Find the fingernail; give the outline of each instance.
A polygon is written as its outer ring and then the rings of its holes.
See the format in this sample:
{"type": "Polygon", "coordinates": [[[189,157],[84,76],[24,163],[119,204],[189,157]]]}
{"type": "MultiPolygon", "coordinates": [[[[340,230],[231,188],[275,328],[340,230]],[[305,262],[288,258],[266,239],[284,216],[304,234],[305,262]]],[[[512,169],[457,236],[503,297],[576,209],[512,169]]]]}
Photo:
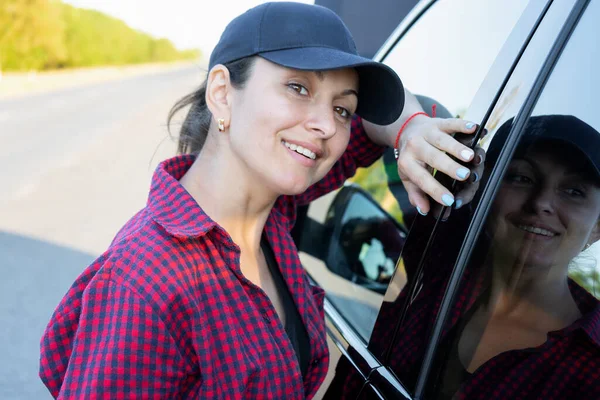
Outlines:
{"type": "Polygon", "coordinates": [[[461,179],[464,179],[469,175],[470,171],[469,169],[465,168],[460,168],[456,171],[456,175],[461,179]]]}
{"type": "Polygon", "coordinates": [[[474,183],[478,182],[480,178],[478,174],[476,173],[478,172],[473,172],[470,178],[470,182],[473,183],[474,183]]]}
{"type": "Polygon", "coordinates": [[[461,199],[456,199],[455,205],[455,209],[459,209],[461,208],[463,204],[463,200],[461,199]]]}
{"type": "Polygon", "coordinates": [[[416,208],[419,214],[423,216],[425,216],[428,214],[423,212],[422,212],[420,208],[417,206],[416,208]]]}
{"type": "Polygon", "coordinates": [[[471,122],[467,122],[469,123],[466,123],[465,127],[467,128],[465,129],[473,129],[471,128],[475,127],[476,124],[471,122]]]}
{"type": "Polygon", "coordinates": [[[469,149],[465,149],[460,152],[461,156],[465,161],[469,161],[473,155],[475,153],[471,150],[469,149]]]}
{"type": "Polygon", "coordinates": [[[452,206],[453,202],[454,204],[454,199],[451,195],[447,194],[444,194],[442,197],[442,199],[443,203],[447,206],[452,206]]]}

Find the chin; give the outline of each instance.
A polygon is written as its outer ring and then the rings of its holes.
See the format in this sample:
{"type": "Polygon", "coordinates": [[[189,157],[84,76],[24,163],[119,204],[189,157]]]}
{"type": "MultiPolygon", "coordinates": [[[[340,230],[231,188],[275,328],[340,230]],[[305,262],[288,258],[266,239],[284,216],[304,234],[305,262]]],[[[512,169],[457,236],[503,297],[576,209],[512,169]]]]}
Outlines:
{"type": "Polygon", "coordinates": [[[287,195],[291,196],[298,195],[303,193],[311,186],[313,182],[307,178],[293,177],[288,177],[284,178],[279,178],[274,186],[277,188],[277,192],[281,195],[287,195]]]}

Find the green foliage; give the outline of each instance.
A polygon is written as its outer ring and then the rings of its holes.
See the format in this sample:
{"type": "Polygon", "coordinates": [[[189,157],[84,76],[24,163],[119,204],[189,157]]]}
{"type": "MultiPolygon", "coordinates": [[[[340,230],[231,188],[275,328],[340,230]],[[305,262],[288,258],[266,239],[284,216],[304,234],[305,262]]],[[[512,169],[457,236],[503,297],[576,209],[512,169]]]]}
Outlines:
{"type": "Polygon", "coordinates": [[[368,168],[359,168],[354,176],[349,181],[358,185],[369,193],[378,204],[391,216],[401,223],[404,223],[402,212],[395,198],[388,188],[388,177],[385,171],[382,157],[368,168]]]}
{"type": "Polygon", "coordinates": [[[106,65],[117,65],[199,58],[201,53],[197,50],[178,51],[168,39],[157,39],[128,27],[124,22],[96,11],[76,8],[56,0],[0,0],[0,70],[40,70],[60,68],[106,65]]]}
{"type": "Polygon", "coordinates": [[[36,69],[49,68],[60,64],[66,55],[66,49],[62,40],[64,32],[64,22],[61,18],[59,4],[50,0],[0,0],[0,68],[9,70],[22,69],[36,69]]]}

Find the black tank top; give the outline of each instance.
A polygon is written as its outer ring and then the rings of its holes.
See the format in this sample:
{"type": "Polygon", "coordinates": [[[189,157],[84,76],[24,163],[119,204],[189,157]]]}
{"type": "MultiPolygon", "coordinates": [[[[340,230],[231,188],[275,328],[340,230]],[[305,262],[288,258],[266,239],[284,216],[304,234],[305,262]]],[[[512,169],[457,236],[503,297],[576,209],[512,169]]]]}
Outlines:
{"type": "Polygon", "coordinates": [[[261,241],[261,247],[265,256],[265,259],[278,292],[281,297],[286,317],[285,326],[285,330],[291,342],[297,357],[303,377],[305,376],[309,365],[310,349],[308,334],[302,320],[300,315],[278,265],[272,249],[267,240],[263,237],[261,241]]]}

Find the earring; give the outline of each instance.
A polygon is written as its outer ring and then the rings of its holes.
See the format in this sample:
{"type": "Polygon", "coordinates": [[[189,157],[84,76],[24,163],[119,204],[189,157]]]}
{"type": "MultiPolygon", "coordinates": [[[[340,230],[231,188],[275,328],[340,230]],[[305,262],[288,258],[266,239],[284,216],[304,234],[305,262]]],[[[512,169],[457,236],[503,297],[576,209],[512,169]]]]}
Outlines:
{"type": "Polygon", "coordinates": [[[219,132],[224,132],[225,130],[224,121],[225,123],[224,119],[220,118],[219,120],[218,118],[218,128],[219,132]]]}

